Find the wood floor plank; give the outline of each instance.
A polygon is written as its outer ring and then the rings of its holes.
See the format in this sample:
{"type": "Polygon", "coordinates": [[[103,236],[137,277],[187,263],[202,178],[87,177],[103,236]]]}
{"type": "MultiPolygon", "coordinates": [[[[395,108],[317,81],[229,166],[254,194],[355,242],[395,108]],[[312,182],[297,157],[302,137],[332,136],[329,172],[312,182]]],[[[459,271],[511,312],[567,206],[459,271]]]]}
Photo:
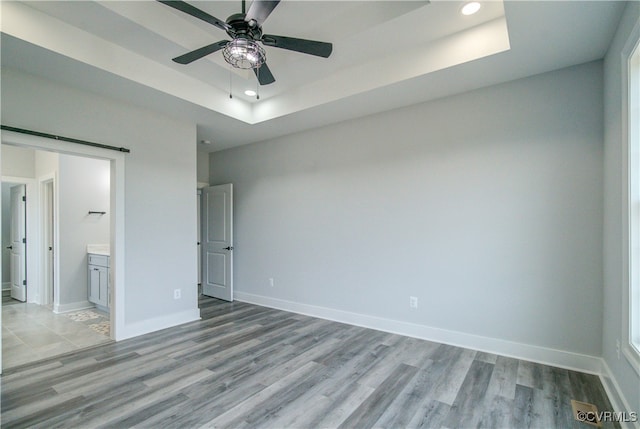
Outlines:
{"type": "Polygon", "coordinates": [[[498,357],[499,356],[491,353],[481,352],[477,352],[475,359],[478,360],[489,363],[494,364],[497,362],[498,357]]]}
{"type": "Polygon", "coordinates": [[[519,384],[517,384],[516,389],[510,427],[519,428],[531,428],[535,419],[533,408],[533,388],[519,384]]]}
{"type": "Polygon", "coordinates": [[[427,400],[422,405],[408,424],[407,429],[441,428],[444,421],[450,410],[450,405],[434,400],[427,400]]]}
{"type": "MultiPolygon", "coordinates": [[[[229,410],[266,388],[267,387],[259,384],[252,384],[243,379],[237,381],[227,378],[219,378],[215,376],[201,381],[198,386],[203,393],[198,396],[187,396],[190,400],[184,407],[176,409],[169,409],[158,412],[155,416],[150,416],[138,426],[153,428],[162,427],[188,428],[198,427],[229,410]]],[[[197,385],[192,385],[180,391],[180,395],[185,393],[197,385]]]]}
{"type": "Polygon", "coordinates": [[[156,415],[161,411],[168,410],[166,409],[172,410],[188,402],[189,398],[181,394],[175,394],[167,397],[157,402],[142,407],[134,412],[123,418],[113,420],[97,427],[102,428],[127,428],[142,424],[151,417],[156,415]]]}
{"type": "Polygon", "coordinates": [[[455,399],[445,420],[444,426],[449,427],[476,427],[482,417],[483,407],[478,406],[478,398],[485,398],[486,393],[495,365],[478,360],[474,360],[469,369],[455,399]]]}
{"type": "MultiPolygon", "coordinates": [[[[596,404],[601,411],[612,410],[598,377],[554,367],[304,316],[238,302],[230,303],[209,298],[199,298],[202,320],[115,343],[103,345],[12,368],[0,377],[3,427],[84,428],[104,427],[185,428],[205,427],[262,428],[321,428],[352,427],[363,428],[502,427],[525,428],[554,427],[581,428],[570,413],[571,398],[596,404]]],[[[606,422],[604,428],[620,426],[606,422]]]]}
{"type": "Polygon", "coordinates": [[[408,360],[414,360],[414,356],[410,359],[406,353],[413,353],[410,339],[406,338],[407,342],[403,341],[403,337],[399,336],[394,336],[394,341],[384,344],[390,344],[389,348],[390,352],[380,360],[369,370],[364,373],[357,381],[361,384],[367,385],[376,389],[400,364],[408,365],[404,362],[408,360]]]}
{"type": "Polygon", "coordinates": [[[318,427],[311,424],[312,421],[325,414],[332,401],[328,397],[321,395],[311,395],[307,398],[306,394],[304,399],[299,399],[292,403],[287,405],[287,408],[299,406],[304,408],[304,412],[289,412],[279,415],[266,425],[256,427],[260,428],[311,428],[318,427]],[[303,405],[299,403],[304,402],[303,405]]]}
{"type": "Polygon", "coordinates": [[[481,415],[481,418],[477,426],[479,428],[493,429],[494,428],[507,428],[511,427],[515,396],[514,392],[514,399],[509,399],[503,396],[496,395],[489,398],[485,401],[481,415]]]}
{"type": "Polygon", "coordinates": [[[517,359],[500,356],[494,360],[494,368],[489,385],[485,396],[492,398],[495,396],[501,396],[507,399],[513,400],[515,397],[515,391],[517,379],[518,361],[517,359]]]}
{"type": "Polygon", "coordinates": [[[287,357],[267,370],[263,372],[256,374],[256,381],[261,384],[266,385],[271,385],[288,374],[298,369],[310,361],[315,361],[321,356],[327,353],[331,349],[335,348],[340,341],[337,339],[330,339],[316,344],[315,346],[303,348],[294,348],[295,351],[290,358],[287,357]]]}
{"type": "Polygon", "coordinates": [[[83,405],[85,399],[81,396],[75,396],[63,402],[55,404],[48,408],[35,412],[31,412],[13,420],[3,418],[3,426],[14,427],[18,428],[25,427],[35,427],[39,425],[48,426],[48,421],[51,417],[70,410],[73,410],[83,405]]]}
{"type": "Polygon", "coordinates": [[[83,396],[83,402],[73,409],[52,412],[52,414],[45,424],[48,429],[66,428],[83,426],[88,427],[96,427],[108,417],[109,413],[116,413],[126,410],[122,409],[141,396],[146,396],[147,388],[142,383],[134,382],[134,383],[111,385],[109,389],[102,388],[98,391],[94,392],[88,397],[83,396]],[[109,404],[108,408],[104,404],[109,404]]]}
{"type": "Polygon", "coordinates": [[[446,365],[447,367],[443,378],[439,379],[433,391],[433,399],[452,406],[463,383],[467,373],[474,361],[476,352],[468,349],[462,349],[454,347],[451,352],[447,352],[446,356],[434,361],[435,364],[446,365]]]}
{"type": "Polygon", "coordinates": [[[543,389],[543,366],[537,363],[519,360],[518,364],[517,377],[516,383],[520,385],[529,387],[537,389],[543,389]]]}
{"type": "Polygon", "coordinates": [[[137,414],[141,410],[158,402],[163,401],[166,397],[179,394],[181,389],[186,386],[207,378],[211,376],[210,372],[206,370],[202,371],[180,379],[173,383],[156,388],[149,388],[140,383],[142,387],[136,391],[131,393],[123,398],[121,395],[110,400],[110,408],[101,408],[94,406],[99,402],[104,402],[107,396],[97,395],[87,398],[85,405],[81,412],[68,416],[58,424],[52,426],[58,428],[78,427],[82,426],[89,427],[97,427],[108,424],[113,421],[117,421],[125,417],[131,417],[137,414]]]}
{"type": "MultiPolygon", "coordinates": [[[[390,347],[379,341],[385,337],[378,332],[373,331],[365,338],[360,338],[360,345],[352,349],[355,353],[325,356],[314,361],[323,365],[325,369],[325,374],[315,384],[306,389],[288,403],[282,413],[270,416],[269,426],[274,427],[296,427],[292,425],[313,421],[318,416],[313,416],[314,412],[319,414],[324,411],[320,403],[310,409],[309,403],[318,397],[327,398],[335,391],[336,386],[341,386],[353,379],[360,372],[365,372],[380,359],[389,353],[390,347]],[[289,411],[288,410],[305,409],[304,416],[289,411]]],[[[255,422],[258,426],[265,426],[267,421],[255,422]]]]}
{"type": "Polygon", "coordinates": [[[245,417],[254,410],[260,412],[269,406],[269,402],[275,397],[272,407],[277,407],[279,395],[286,394],[290,385],[297,386],[309,377],[313,377],[317,376],[324,371],[323,366],[314,362],[309,362],[308,364],[293,372],[282,379],[266,388],[208,422],[202,427],[236,427],[245,421],[245,417]]]}
{"type": "Polygon", "coordinates": [[[573,413],[571,403],[572,396],[568,370],[544,366],[543,371],[543,377],[544,381],[543,388],[553,410],[554,425],[565,425],[567,421],[573,420],[573,413]]]}
{"type": "Polygon", "coordinates": [[[36,414],[46,412],[45,410],[55,409],[56,406],[63,404],[80,396],[72,393],[61,395],[54,392],[47,395],[39,396],[23,402],[16,406],[9,408],[5,408],[4,403],[2,409],[1,418],[2,426],[8,425],[9,423],[18,421],[27,414],[36,414]]]}
{"type": "Polygon", "coordinates": [[[433,385],[432,383],[434,374],[429,367],[418,369],[417,375],[412,379],[404,390],[398,395],[375,423],[375,427],[386,428],[406,427],[414,416],[418,411],[426,398],[428,398],[433,385]]]}
{"type": "Polygon", "coordinates": [[[399,364],[388,376],[361,405],[342,422],[339,427],[343,429],[350,428],[369,428],[374,426],[376,422],[395,398],[408,385],[410,381],[416,374],[419,369],[405,364],[399,364]]]}

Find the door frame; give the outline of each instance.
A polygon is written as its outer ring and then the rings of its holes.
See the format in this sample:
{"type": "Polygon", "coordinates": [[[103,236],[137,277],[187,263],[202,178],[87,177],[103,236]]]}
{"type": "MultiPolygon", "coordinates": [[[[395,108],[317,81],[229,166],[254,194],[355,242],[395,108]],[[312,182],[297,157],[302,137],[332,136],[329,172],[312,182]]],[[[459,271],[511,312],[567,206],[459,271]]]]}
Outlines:
{"type": "MultiPolygon", "coordinates": [[[[110,179],[111,183],[110,202],[111,215],[110,220],[111,235],[110,240],[112,284],[111,307],[111,338],[117,341],[125,337],[125,269],[125,153],[94,147],[80,145],[60,140],[53,140],[48,138],[2,130],[0,139],[2,144],[24,147],[70,155],[106,160],[110,161],[110,179]]],[[[33,179],[32,187],[36,189],[32,201],[39,202],[40,200],[38,187],[33,179]]],[[[35,224],[37,236],[41,236],[39,223],[36,217],[35,224]]],[[[40,252],[36,252],[35,256],[39,266],[41,265],[40,252]]],[[[1,326],[1,305],[0,307],[0,328],[1,326]]],[[[0,355],[0,370],[1,368],[1,353],[0,355]]]]}
{"type": "Polygon", "coordinates": [[[51,306],[52,310],[59,302],[59,289],[55,286],[59,284],[59,272],[60,274],[58,253],[59,245],[59,226],[58,222],[59,216],[59,212],[57,178],[57,174],[54,172],[38,177],[38,182],[40,194],[40,225],[41,231],[39,244],[41,263],[39,267],[40,291],[40,300],[37,304],[51,306]],[[53,261],[50,267],[47,260],[49,256],[46,247],[46,234],[50,231],[48,225],[51,215],[52,233],[53,261]],[[49,192],[51,192],[51,201],[53,212],[49,213],[48,201],[47,197],[49,192]],[[49,278],[49,270],[53,270],[53,279],[49,278]],[[51,190],[48,190],[48,186],[51,186],[51,190]]]}

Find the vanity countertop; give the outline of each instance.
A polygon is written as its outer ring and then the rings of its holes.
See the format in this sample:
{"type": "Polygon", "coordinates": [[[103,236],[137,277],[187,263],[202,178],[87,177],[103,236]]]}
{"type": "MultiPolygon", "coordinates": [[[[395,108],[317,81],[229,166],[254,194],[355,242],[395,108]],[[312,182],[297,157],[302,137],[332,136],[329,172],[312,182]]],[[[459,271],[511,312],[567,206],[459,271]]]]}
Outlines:
{"type": "Polygon", "coordinates": [[[110,256],[110,246],[107,244],[95,244],[91,245],[87,245],[87,253],[91,254],[107,256],[110,256]]]}

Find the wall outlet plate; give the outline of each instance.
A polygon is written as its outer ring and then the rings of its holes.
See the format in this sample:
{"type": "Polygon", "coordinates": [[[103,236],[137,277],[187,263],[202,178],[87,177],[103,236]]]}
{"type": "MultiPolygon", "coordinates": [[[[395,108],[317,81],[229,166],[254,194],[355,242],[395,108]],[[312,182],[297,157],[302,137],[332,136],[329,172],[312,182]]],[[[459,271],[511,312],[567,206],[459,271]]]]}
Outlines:
{"type": "Polygon", "coordinates": [[[174,299],[176,299],[176,300],[181,298],[181,289],[175,289],[174,292],[174,299]]]}
{"type": "Polygon", "coordinates": [[[411,309],[412,308],[417,309],[418,307],[418,298],[413,296],[410,296],[409,304],[411,309]]]}

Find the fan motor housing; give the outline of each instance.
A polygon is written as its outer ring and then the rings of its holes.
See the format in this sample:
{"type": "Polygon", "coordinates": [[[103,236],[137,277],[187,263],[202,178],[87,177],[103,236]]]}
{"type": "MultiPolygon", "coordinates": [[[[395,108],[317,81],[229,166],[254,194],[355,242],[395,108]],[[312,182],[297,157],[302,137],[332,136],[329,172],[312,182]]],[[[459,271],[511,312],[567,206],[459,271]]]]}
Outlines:
{"type": "Polygon", "coordinates": [[[246,14],[240,13],[231,15],[227,18],[226,23],[232,27],[232,29],[226,31],[228,35],[233,38],[245,36],[246,37],[255,40],[260,40],[262,36],[262,29],[253,20],[249,22],[245,21],[246,14]]]}

